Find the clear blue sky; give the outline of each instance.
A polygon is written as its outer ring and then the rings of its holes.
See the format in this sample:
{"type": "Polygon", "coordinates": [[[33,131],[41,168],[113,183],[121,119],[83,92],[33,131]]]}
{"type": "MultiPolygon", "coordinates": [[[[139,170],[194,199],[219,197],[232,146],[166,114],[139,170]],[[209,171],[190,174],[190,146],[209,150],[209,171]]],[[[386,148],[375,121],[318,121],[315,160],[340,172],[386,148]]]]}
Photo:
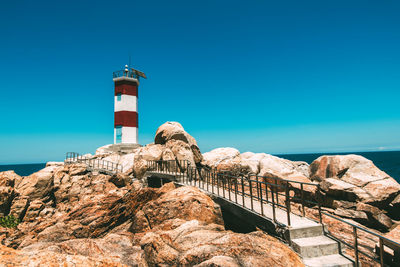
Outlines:
{"type": "Polygon", "coordinates": [[[179,121],[197,140],[203,153],[221,145],[236,147],[242,152],[293,153],[382,150],[400,150],[400,2],[396,0],[380,1],[214,1],[3,1],[0,10],[0,86],[1,90],[0,153],[0,164],[38,162],[62,159],[66,151],[93,152],[97,147],[113,142],[113,91],[112,72],[121,69],[131,55],[132,65],[148,74],[148,80],[143,80],[139,89],[139,138],[142,145],[151,142],[157,127],[166,121],[179,121]]]}

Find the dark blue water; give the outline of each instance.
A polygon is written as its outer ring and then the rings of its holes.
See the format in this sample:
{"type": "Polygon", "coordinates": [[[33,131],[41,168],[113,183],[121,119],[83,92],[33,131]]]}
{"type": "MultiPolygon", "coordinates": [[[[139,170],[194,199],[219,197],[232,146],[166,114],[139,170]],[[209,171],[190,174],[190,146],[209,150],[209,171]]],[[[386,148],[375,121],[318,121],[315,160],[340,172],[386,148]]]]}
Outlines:
{"type": "Polygon", "coordinates": [[[46,163],[38,163],[34,164],[26,164],[6,165],[0,165],[0,172],[4,171],[13,170],[19,175],[22,176],[27,176],[45,167],[46,163]]]}
{"type": "MultiPolygon", "coordinates": [[[[394,178],[400,183],[400,151],[386,151],[384,152],[358,152],[336,153],[324,153],[302,154],[291,154],[277,155],[277,156],[291,160],[296,161],[305,161],[309,164],[320,156],[325,155],[352,154],[356,154],[361,155],[373,161],[376,166],[387,173],[394,178]]],[[[7,165],[0,165],[0,171],[13,170],[18,174],[22,176],[26,176],[31,174],[45,167],[45,163],[41,163],[37,164],[29,164],[7,165]]]]}
{"type": "Polygon", "coordinates": [[[387,151],[383,152],[357,152],[335,153],[324,153],[318,154],[320,153],[308,154],[292,154],[276,155],[289,160],[298,161],[304,161],[310,164],[319,157],[323,155],[336,155],[355,154],[360,155],[370,160],[372,160],[377,167],[382,170],[395,179],[400,183],[400,151],[387,151]]]}

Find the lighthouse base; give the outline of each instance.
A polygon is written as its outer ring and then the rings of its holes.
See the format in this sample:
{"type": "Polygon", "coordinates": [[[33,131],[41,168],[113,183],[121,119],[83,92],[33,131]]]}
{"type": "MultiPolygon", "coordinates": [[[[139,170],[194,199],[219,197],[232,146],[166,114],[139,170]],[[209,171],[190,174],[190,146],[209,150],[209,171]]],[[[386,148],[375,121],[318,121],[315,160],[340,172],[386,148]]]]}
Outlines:
{"type": "Polygon", "coordinates": [[[131,153],[138,148],[142,146],[139,144],[121,143],[117,143],[119,144],[113,144],[108,147],[107,150],[112,153],[125,154],[131,153]]]}

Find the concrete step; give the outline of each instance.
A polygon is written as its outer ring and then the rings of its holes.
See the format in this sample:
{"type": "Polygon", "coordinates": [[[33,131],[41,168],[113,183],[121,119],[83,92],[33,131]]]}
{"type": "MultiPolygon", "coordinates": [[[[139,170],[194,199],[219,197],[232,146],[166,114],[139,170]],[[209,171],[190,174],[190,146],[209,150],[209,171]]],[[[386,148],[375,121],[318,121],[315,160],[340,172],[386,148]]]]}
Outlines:
{"type": "Polygon", "coordinates": [[[334,254],[332,255],[322,256],[318,257],[303,259],[304,264],[309,267],[352,267],[355,265],[352,261],[345,257],[339,254],[334,254]]]}
{"type": "Polygon", "coordinates": [[[288,229],[290,237],[291,240],[301,238],[312,237],[319,236],[323,235],[323,229],[322,225],[318,224],[316,225],[307,227],[295,228],[295,227],[288,229]]]}
{"type": "Polygon", "coordinates": [[[297,252],[304,258],[311,258],[329,255],[335,254],[339,254],[339,248],[338,243],[334,240],[325,236],[321,235],[321,236],[301,238],[291,240],[293,249],[297,252]]]}

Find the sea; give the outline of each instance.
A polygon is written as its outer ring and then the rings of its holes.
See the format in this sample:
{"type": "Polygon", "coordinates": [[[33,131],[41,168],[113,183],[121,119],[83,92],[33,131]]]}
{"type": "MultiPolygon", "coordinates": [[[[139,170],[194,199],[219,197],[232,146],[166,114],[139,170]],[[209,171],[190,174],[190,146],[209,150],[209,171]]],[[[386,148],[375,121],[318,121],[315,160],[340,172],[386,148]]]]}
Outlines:
{"type": "MultiPolygon", "coordinates": [[[[275,155],[284,158],[294,161],[304,161],[310,164],[319,157],[323,155],[336,155],[355,154],[363,156],[373,161],[376,166],[398,181],[400,184],[400,151],[380,151],[378,152],[357,152],[335,153],[321,153],[299,154],[285,154],[275,155]]],[[[45,167],[46,163],[36,163],[34,164],[26,164],[4,165],[0,165],[0,171],[14,170],[18,174],[22,176],[27,176],[45,167]]]]}

